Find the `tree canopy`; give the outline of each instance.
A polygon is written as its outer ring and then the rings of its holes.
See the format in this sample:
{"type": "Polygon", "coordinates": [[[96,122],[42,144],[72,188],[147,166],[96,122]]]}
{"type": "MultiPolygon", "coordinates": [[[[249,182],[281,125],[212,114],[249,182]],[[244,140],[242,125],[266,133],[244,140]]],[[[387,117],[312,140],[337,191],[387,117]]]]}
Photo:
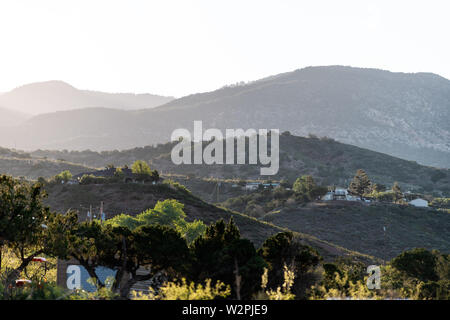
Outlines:
{"type": "Polygon", "coordinates": [[[349,192],[358,196],[362,199],[363,195],[370,192],[371,186],[372,184],[368,176],[364,170],[360,169],[358,169],[355,176],[354,177],[349,186],[349,192]]]}

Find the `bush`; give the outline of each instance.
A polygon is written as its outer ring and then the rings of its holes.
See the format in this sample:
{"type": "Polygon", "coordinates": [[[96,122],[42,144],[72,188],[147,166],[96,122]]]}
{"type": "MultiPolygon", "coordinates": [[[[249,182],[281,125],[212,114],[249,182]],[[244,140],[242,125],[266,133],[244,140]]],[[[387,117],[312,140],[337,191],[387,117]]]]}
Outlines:
{"type": "Polygon", "coordinates": [[[228,297],[231,293],[231,289],[229,285],[225,285],[222,281],[217,281],[214,287],[211,286],[211,279],[205,279],[205,285],[190,282],[189,285],[184,277],[180,283],[172,282],[168,282],[159,288],[159,294],[156,293],[153,288],[149,288],[150,292],[148,295],[141,292],[132,291],[132,300],[213,300],[228,297]]]}

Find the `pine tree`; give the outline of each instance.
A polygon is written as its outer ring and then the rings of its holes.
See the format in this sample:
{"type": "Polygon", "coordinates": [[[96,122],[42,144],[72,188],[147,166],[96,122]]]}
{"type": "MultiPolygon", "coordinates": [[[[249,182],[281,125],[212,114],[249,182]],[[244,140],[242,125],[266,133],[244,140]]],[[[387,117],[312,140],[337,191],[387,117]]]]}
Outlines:
{"type": "Polygon", "coordinates": [[[394,182],[394,184],[392,188],[392,190],[394,194],[394,202],[397,202],[403,198],[403,194],[398,183],[399,182],[394,182]]]}
{"type": "Polygon", "coordinates": [[[349,189],[350,193],[357,195],[362,199],[363,195],[370,192],[371,185],[371,181],[363,169],[358,169],[355,176],[354,177],[349,186],[349,189]]]}

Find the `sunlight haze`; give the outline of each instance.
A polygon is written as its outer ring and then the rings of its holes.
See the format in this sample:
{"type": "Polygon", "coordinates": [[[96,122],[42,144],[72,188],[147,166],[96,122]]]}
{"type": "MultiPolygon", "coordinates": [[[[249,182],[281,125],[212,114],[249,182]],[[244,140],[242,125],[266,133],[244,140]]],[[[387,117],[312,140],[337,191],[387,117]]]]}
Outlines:
{"type": "Polygon", "coordinates": [[[449,11],[450,4],[446,1],[307,1],[158,1],[43,1],[1,0],[0,5],[0,93],[28,83],[51,80],[62,80],[78,88],[111,92],[148,93],[179,97],[194,93],[214,90],[228,84],[256,79],[309,66],[328,65],[347,65],[359,67],[370,67],[403,72],[433,72],[450,79],[450,43],[444,36],[450,29],[449,11]]]}

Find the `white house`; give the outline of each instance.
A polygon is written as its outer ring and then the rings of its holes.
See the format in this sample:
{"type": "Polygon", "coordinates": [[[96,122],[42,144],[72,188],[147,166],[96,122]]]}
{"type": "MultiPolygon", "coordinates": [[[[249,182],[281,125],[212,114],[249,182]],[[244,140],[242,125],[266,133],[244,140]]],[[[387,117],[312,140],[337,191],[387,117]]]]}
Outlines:
{"type": "Polygon", "coordinates": [[[332,192],[328,192],[323,196],[322,200],[329,201],[334,199],[334,193],[332,192]]]}
{"type": "Polygon", "coordinates": [[[361,200],[359,196],[353,195],[347,193],[346,198],[347,201],[357,201],[361,200]]]}
{"type": "Polygon", "coordinates": [[[252,182],[251,183],[247,183],[245,187],[245,190],[257,190],[260,184],[261,183],[252,182]]]}
{"type": "Polygon", "coordinates": [[[428,207],[428,201],[420,198],[417,198],[417,199],[410,201],[409,204],[414,206],[417,207],[428,207]]]}
{"type": "Polygon", "coordinates": [[[360,200],[359,197],[349,194],[348,190],[344,188],[337,188],[333,191],[327,192],[322,198],[322,200],[328,201],[333,200],[340,200],[355,201],[360,200]]]}

